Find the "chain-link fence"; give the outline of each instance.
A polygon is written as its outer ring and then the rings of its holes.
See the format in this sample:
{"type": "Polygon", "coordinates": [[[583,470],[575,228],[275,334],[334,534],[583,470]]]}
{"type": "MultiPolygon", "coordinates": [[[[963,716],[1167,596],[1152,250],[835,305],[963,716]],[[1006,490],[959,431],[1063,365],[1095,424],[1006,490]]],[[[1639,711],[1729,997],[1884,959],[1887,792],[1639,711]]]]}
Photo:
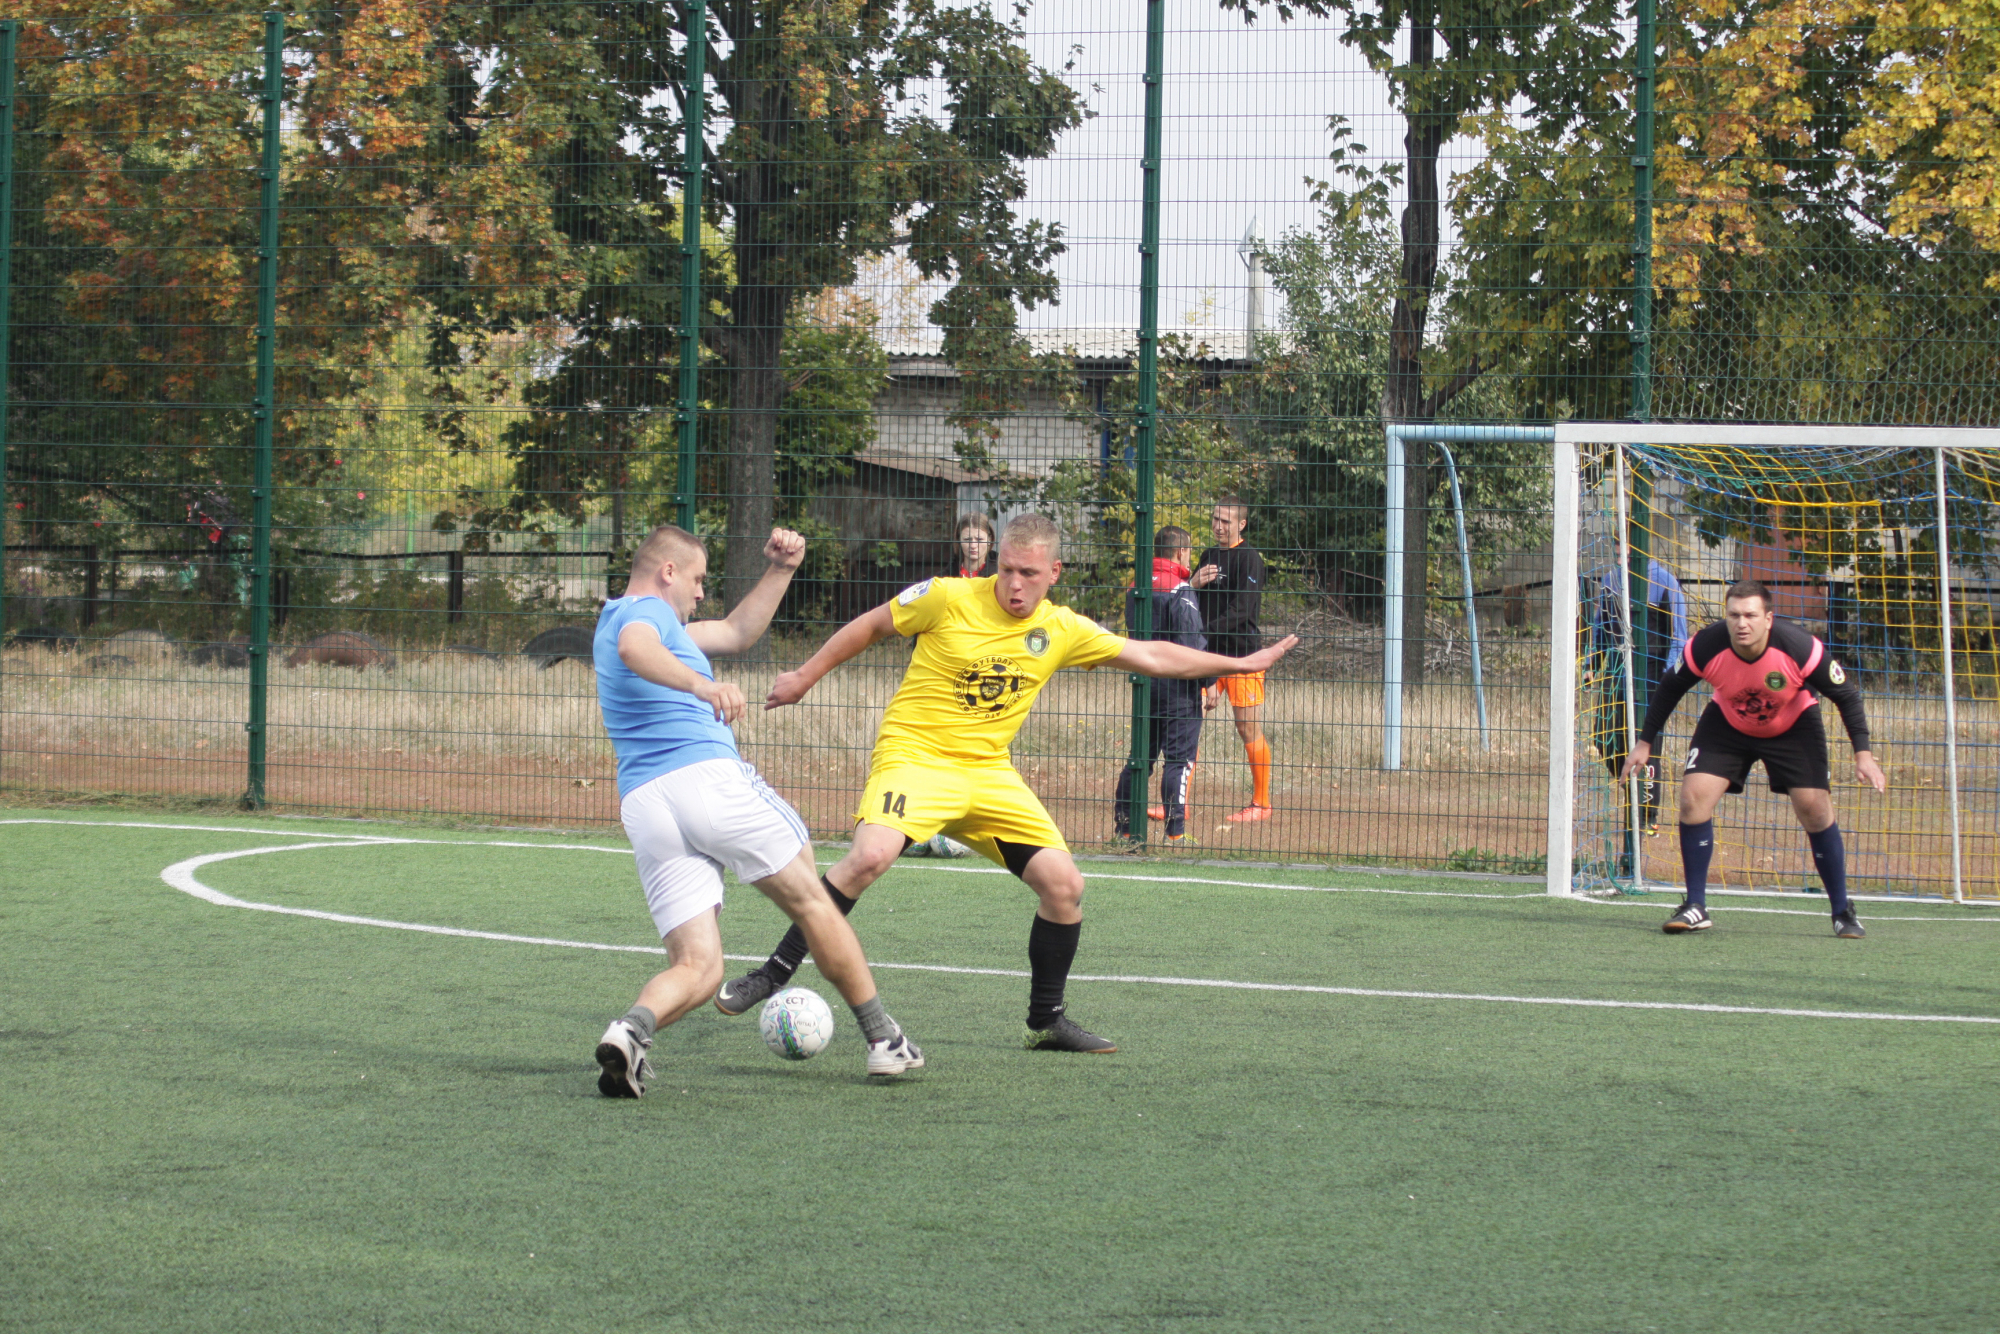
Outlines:
{"type": "MultiPolygon", "coordinates": [[[[110,794],[510,821],[610,822],[617,804],[588,661],[591,626],[651,526],[681,521],[709,543],[709,610],[731,607],[762,573],[769,530],[795,528],[810,545],[765,643],[720,669],[754,699],[841,623],[924,576],[979,570],[960,537],[1032,510],[1058,518],[1067,544],[1057,598],[1117,629],[1163,529],[1184,529],[1189,573],[1216,563],[1215,502],[1240,498],[1263,570],[1255,633],[1302,639],[1262,688],[1206,715],[1187,826],[1201,853],[1539,873],[1544,857],[1549,713],[1550,461],[1532,432],[1385,430],[1385,422],[1471,426],[1582,417],[1989,424],[2000,374],[2000,235],[1990,174],[1994,34],[1903,28],[1863,11],[1800,15],[1783,5],[1448,11],[1256,0],[1007,8],[782,3],[349,6],[279,14],[158,12],[80,2],[8,24],[0,173],[6,669],[0,783],[18,801],[110,794]]],[[[826,680],[803,705],[747,719],[744,749],[824,835],[848,829],[877,720],[909,651],[893,640],[826,680]]],[[[1016,762],[1079,847],[1111,834],[1113,788],[1147,704],[1120,673],[1059,676],[1018,737],[1016,762]]],[[[1243,607],[1204,587],[1210,617],[1243,607]]]]}

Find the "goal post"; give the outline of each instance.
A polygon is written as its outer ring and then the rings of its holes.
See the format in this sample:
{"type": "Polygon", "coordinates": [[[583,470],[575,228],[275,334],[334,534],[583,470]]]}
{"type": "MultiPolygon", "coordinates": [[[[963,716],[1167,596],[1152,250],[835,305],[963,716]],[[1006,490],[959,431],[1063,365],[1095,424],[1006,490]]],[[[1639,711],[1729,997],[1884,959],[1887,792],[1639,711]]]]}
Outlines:
{"type": "MultiPolygon", "coordinates": [[[[1689,695],[1662,734],[1651,779],[1615,780],[1659,675],[1689,635],[1721,615],[1723,590],[1739,578],[1757,578],[1772,589],[1778,612],[1804,623],[1863,686],[1876,753],[1891,774],[1885,798],[1855,791],[1847,739],[1833,710],[1826,710],[1838,817],[1848,837],[1850,880],[1859,894],[1934,895],[1959,901],[2000,899],[1995,776],[1961,768],[1961,727],[1989,733],[2000,723],[2000,429],[1682,423],[1562,422],[1554,429],[1547,892],[1564,896],[1680,885],[1673,776],[1707,688],[1689,695]]],[[[1770,793],[1760,770],[1718,815],[1714,888],[1778,893],[1820,888],[1787,800],[1770,793]]]]}

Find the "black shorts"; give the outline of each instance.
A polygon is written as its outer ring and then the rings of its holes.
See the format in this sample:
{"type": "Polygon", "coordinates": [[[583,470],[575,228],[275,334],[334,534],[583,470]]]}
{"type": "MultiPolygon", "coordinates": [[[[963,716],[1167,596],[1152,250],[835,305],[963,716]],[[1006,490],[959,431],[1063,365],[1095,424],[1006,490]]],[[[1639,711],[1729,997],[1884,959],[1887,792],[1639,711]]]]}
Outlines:
{"type": "Polygon", "coordinates": [[[1684,772],[1708,774],[1727,778],[1729,793],[1741,793],[1751,765],[1763,761],[1771,793],[1784,794],[1792,788],[1830,789],[1831,772],[1824,727],[1817,706],[1807,709],[1784,734],[1766,738],[1747,735],[1729,724],[1719,707],[1711,701],[1701,715],[1691,739],[1684,772]]]}

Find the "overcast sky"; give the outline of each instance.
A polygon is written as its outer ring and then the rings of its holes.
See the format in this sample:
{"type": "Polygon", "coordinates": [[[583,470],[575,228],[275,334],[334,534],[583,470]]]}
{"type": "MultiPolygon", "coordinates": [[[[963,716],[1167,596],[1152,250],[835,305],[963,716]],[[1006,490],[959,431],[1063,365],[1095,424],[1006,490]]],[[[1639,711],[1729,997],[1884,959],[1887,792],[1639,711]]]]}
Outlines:
{"type": "MultiPolygon", "coordinates": [[[[1161,328],[1167,330],[1202,323],[1238,331],[1245,326],[1248,275],[1238,247],[1254,218],[1259,235],[1273,242],[1289,229],[1311,227],[1315,215],[1307,179],[1327,177],[1328,117],[1342,114],[1374,164],[1401,161],[1402,120],[1389,103],[1387,83],[1339,40],[1337,22],[1310,18],[1283,25],[1267,15],[1251,26],[1212,0],[1168,0],[1165,49],[1161,328]]],[[[1063,70],[1095,116],[1062,138],[1055,158],[1026,165],[1030,196],[1017,207],[1021,215],[1061,224],[1069,249],[1056,263],[1062,286],[1061,303],[1026,313],[1024,327],[1137,326],[1144,117],[1145,0],[1038,0],[1025,20],[1030,50],[1044,68],[1063,70]]],[[[1476,149],[1463,138],[1448,145],[1441,165],[1445,178],[1476,149]]],[[[896,340],[895,327],[920,314],[885,317],[884,335],[896,340]]],[[[864,276],[886,312],[897,304],[864,276]]],[[[929,298],[901,306],[920,312],[929,298]]]]}
{"type": "MultiPolygon", "coordinates": [[[[1386,83],[1339,41],[1335,24],[1317,19],[1281,25],[1268,17],[1251,26],[1207,0],[1170,0],[1165,48],[1161,326],[1174,327],[1211,302],[1215,325],[1240,330],[1245,318],[1247,271],[1236,251],[1253,216],[1265,238],[1312,224],[1307,177],[1325,177],[1329,114],[1345,114],[1372,155],[1399,155],[1401,127],[1387,100],[1386,83]]],[[[1027,17],[1031,48],[1042,65],[1057,69],[1076,46],[1074,81],[1096,116],[1066,136],[1057,159],[1029,165],[1030,195],[1022,213],[1063,224],[1071,249],[1057,264],[1063,281],[1062,304],[1030,314],[1029,325],[1133,324],[1137,321],[1144,115],[1145,5],[1141,0],[1042,0],[1027,17]]]]}

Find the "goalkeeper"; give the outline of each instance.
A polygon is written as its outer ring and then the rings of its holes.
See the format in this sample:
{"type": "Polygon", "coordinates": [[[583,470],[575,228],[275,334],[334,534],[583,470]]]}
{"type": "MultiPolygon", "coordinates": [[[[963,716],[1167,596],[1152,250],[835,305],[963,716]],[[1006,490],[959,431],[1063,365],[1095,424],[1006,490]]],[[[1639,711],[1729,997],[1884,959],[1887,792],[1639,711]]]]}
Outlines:
{"type": "Polygon", "coordinates": [[[1815,865],[1828,894],[1835,935],[1852,940],[1866,935],[1847,894],[1843,840],[1832,809],[1826,737],[1816,704],[1820,694],[1834,701],[1853,747],[1857,771],[1878,793],[1886,790],[1886,777],[1872,754],[1862,697],[1821,641],[1793,622],[1773,616],[1770,591],[1760,582],[1746,579],[1729,587],[1723,620],[1696,633],[1655,688],[1643,725],[1620,776],[1623,781],[1647,765],[1656,739],[1681,698],[1699,681],[1708,681],[1714,690],[1691,738],[1680,795],[1679,832],[1687,894],[1662,929],[1670,933],[1704,930],[1712,925],[1705,903],[1706,880],[1714,845],[1713,814],[1723,792],[1740,793],[1751,765],[1762,761],[1772,793],[1787,794],[1809,841],[1815,865]]]}

